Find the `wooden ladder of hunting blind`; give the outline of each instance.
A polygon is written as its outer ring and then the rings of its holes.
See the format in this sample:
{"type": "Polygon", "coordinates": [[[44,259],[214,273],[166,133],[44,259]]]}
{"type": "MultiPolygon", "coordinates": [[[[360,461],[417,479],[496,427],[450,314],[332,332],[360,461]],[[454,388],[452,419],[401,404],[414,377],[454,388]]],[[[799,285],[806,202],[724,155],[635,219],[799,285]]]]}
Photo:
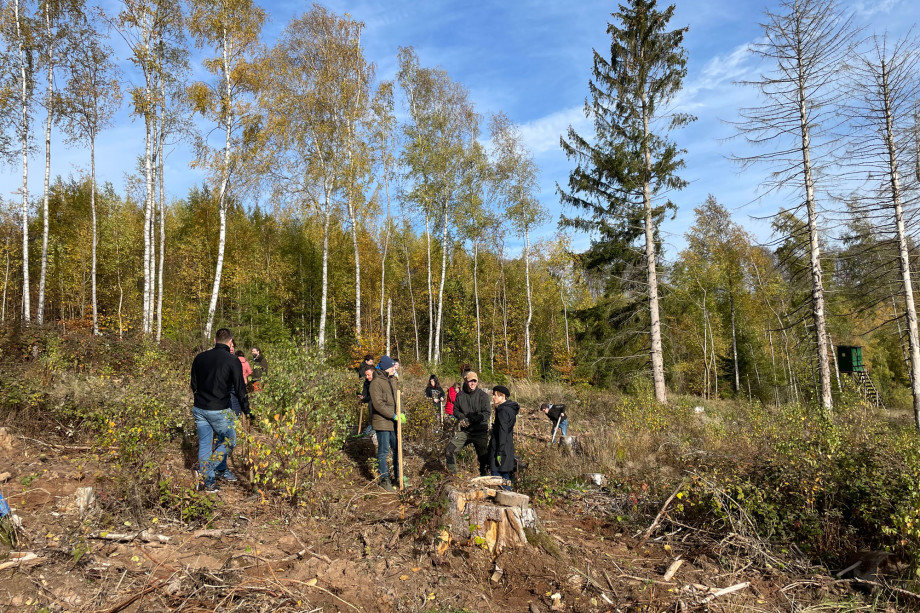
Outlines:
{"type": "Polygon", "coordinates": [[[857,371],[852,373],[858,388],[859,388],[865,398],[875,406],[881,408],[885,408],[878,391],[867,372],[865,371],[857,371]]]}

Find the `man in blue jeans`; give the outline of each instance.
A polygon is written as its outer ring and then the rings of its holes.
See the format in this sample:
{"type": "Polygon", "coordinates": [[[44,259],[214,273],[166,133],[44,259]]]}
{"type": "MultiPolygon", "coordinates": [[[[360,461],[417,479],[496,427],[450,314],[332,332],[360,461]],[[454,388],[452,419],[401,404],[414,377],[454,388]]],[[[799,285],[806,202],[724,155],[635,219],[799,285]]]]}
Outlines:
{"type": "Polygon", "coordinates": [[[380,477],[380,486],[390,493],[395,491],[387,464],[387,458],[392,448],[395,480],[399,483],[399,462],[395,420],[396,416],[396,392],[398,388],[398,382],[394,375],[396,368],[394,360],[387,356],[382,356],[376,370],[373,374],[369,387],[372,409],[372,425],[377,437],[378,445],[378,469],[380,477]]]}
{"type": "Polygon", "coordinates": [[[231,409],[231,392],[235,393],[243,414],[250,415],[249,401],[240,361],[234,354],[232,333],[226,327],[216,331],[214,348],[197,354],[192,365],[190,382],[194,397],[193,413],[199,440],[198,458],[200,479],[199,488],[211,493],[220,491],[215,482],[217,478],[234,483],[238,479],[227,467],[227,458],[234,448],[236,440],[235,427],[236,416],[231,409]]]}

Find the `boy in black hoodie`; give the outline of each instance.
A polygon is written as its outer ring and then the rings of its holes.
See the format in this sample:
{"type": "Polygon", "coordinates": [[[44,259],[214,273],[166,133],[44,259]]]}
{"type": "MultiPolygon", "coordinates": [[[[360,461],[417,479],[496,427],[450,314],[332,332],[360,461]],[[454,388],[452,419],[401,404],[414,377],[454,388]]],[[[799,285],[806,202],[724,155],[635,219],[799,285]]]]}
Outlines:
{"type": "MultiPolygon", "coordinates": [[[[520,405],[509,399],[510,395],[508,388],[499,384],[492,389],[492,399],[495,406],[495,416],[488,448],[488,454],[490,462],[491,475],[501,477],[509,482],[515,467],[515,456],[513,438],[513,431],[520,405]]],[[[505,489],[510,489],[506,484],[505,489]]]]}
{"type": "Polygon", "coordinates": [[[550,403],[543,403],[540,408],[549,419],[552,424],[551,434],[557,434],[556,427],[558,422],[558,434],[562,437],[567,436],[567,424],[566,405],[562,404],[555,405],[550,403]]]}

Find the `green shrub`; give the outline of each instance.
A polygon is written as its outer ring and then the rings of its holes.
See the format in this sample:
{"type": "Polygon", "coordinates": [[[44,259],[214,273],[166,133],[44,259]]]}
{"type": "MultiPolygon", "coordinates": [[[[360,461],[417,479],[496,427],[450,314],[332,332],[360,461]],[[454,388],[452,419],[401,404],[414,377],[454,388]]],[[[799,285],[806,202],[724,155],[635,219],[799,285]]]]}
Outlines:
{"type": "Polygon", "coordinates": [[[251,482],[261,489],[275,491],[293,502],[301,502],[317,480],[339,466],[342,445],[349,430],[351,418],[354,414],[354,376],[330,369],[317,354],[292,345],[283,345],[266,350],[271,367],[262,391],[252,395],[253,425],[251,432],[239,431],[236,456],[251,468],[251,482]]]}

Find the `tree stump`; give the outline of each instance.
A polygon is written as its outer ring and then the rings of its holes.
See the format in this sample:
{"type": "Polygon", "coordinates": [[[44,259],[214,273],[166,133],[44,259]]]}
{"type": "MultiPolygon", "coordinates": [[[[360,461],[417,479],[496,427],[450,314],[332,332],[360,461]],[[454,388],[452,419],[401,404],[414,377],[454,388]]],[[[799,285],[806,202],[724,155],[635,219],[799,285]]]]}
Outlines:
{"type": "Polygon", "coordinates": [[[471,482],[465,489],[450,489],[448,493],[449,507],[448,512],[450,535],[457,541],[471,541],[486,548],[497,555],[503,548],[525,546],[528,542],[524,528],[537,528],[537,517],[535,512],[529,505],[529,497],[525,495],[491,488],[492,482],[471,482]]]}

